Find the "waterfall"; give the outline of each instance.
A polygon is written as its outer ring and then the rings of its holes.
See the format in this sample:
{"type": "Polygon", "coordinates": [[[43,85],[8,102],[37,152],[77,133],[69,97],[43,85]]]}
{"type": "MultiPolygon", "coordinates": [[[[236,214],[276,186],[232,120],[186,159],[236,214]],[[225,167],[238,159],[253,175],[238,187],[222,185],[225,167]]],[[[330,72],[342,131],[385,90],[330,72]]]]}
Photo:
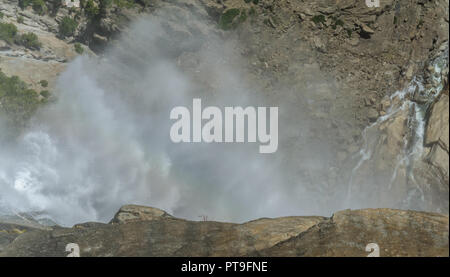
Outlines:
{"type": "MultiPolygon", "coordinates": [[[[447,42],[440,54],[431,60],[430,65],[427,70],[423,75],[414,77],[405,88],[397,91],[389,97],[390,107],[386,110],[386,114],[379,117],[376,121],[365,128],[362,133],[363,144],[360,150],[353,158],[357,161],[351,172],[347,188],[346,206],[349,206],[353,198],[352,192],[355,188],[355,178],[356,174],[360,173],[361,166],[372,160],[374,154],[377,150],[377,143],[380,136],[380,127],[385,123],[395,118],[401,113],[406,112],[408,115],[406,127],[407,131],[403,138],[403,143],[402,148],[396,159],[396,164],[392,171],[390,181],[387,185],[389,192],[393,187],[400,168],[406,168],[408,181],[415,185],[419,194],[419,199],[424,202],[424,197],[422,189],[416,181],[414,174],[414,163],[423,157],[424,151],[424,140],[426,128],[426,113],[430,106],[440,95],[444,87],[444,79],[447,73],[443,70],[448,69],[448,44],[447,42]]],[[[406,199],[407,203],[411,199],[406,199]]]]}

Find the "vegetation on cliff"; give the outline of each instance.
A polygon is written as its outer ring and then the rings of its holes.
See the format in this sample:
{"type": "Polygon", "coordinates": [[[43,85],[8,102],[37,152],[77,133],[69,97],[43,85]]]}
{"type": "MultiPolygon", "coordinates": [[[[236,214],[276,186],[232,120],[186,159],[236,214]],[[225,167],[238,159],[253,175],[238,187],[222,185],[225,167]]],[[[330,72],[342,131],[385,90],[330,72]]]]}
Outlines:
{"type": "Polygon", "coordinates": [[[36,110],[39,104],[38,92],[28,88],[27,84],[21,80],[16,76],[9,77],[0,71],[0,118],[6,118],[6,121],[15,127],[21,127],[25,125],[27,121],[36,110]]]}
{"type": "Polygon", "coordinates": [[[32,6],[33,10],[37,13],[41,15],[45,14],[48,10],[44,0],[19,0],[19,6],[23,9],[24,9],[29,6],[32,6]]]}
{"type": "Polygon", "coordinates": [[[224,30],[229,30],[234,29],[246,20],[248,15],[247,14],[246,10],[242,9],[242,10],[236,8],[232,8],[224,12],[221,16],[219,20],[219,27],[224,30]]]}
{"type": "Polygon", "coordinates": [[[23,46],[30,49],[38,49],[42,46],[36,34],[30,32],[23,34],[18,35],[18,31],[16,26],[14,24],[10,23],[0,23],[0,40],[3,40],[10,44],[15,43],[23,46]]]}
{"type": "Polygon", "coordinates": [[[78,24],[75,20],[68,16],[65,16],[61,21],[59,25],[59,32],[61,36],[66,37],[72,36],[75,32],[76,28],[77,28],[78,24]]]}
{"type": "Polygon", "coordinates": [[[3,40],[9,43],[12,43],[17,33],[17,28],[14,24],[10,23],[0,23],[0,40],[3,40]]]}
{"type": "Polygon", "coordinates": [[[39,37],[35,34],[30,32],[21,35],[17,37],[15,41],[17,44],[25,46],[26,48],[33,49],[39,49],[41,46],[42,45],[38,38],[39,37]]]}

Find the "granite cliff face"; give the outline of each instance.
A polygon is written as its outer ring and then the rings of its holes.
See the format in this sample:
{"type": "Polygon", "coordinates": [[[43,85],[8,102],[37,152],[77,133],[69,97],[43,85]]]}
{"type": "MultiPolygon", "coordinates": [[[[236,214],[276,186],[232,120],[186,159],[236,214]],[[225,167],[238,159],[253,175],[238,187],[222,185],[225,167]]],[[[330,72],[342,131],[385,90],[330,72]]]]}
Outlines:
{"type": "Polygon", "coordinates": [[[380,116],[363,131],[363,137],[364,145],[356,156],[357,164],[352,170],[348,196],[367,194],[380,195],[372,200],[387,206],[398,201],[397,207],[407,207],[412,205],[421,210],[435,211],[448,213],[448,153],[447,149],[448,141],[447,129],[448,105],[448,43],[444,43],[428,62],[422,74],[414,77],[407,86],[391,95],[384,97],[380,104],[380,116]],[[383,191],[392,191],[391,195],[383,195],[383,191]]]}
{"type": "MultiPolygon", "coordinates": [[[[67,256],[66,245],[70,243],[79,244],[80,256],[207,256],[346,256],[363,257],[369,255],[365,247],[372,242],[379,246],[379,256],[449,256],[449,221],[448,216],[432,213],[384,209],[348,210],[338,212],[330,218],[318,217],[301,217],[265,218],[239,224],[205,221],[195,222],[175,218],[158,209],[139,206],[124,206],[109,224],[95,223],[78,224],[71,228],[53,227],[49,230],[41,229],[21,229],[22,234],[18,235],[13,242],[3,244],[3,252],[0,248],[0,256],[67,256]]],[[[9,232],[14,226],[1,225],[0,234],[9,232]]]]}
{"type": "Polygon", "coordinates": [[[4,24],[13,24],[17,29],[18,34],[32,33],[36,34],[41,44],[40,48],[28,48],[19,44],[0,39],[0,67],[3,72],[9,76],[16,75],[29,84],[31,88],[38,90],[46,89],[40,85],[40,80],[46,80],[49,84],[49,88],[53,88],[54,83],[58,75],[64,70],[67,63],[78,55],[75,50],[72,41],[64,39],[58,36],[58,24],[66,10],[56,16],[52,16],[49,14],[38,15],[30,6],[25,9],[20,9],[18,0],[2,0],[0,8],[2,15],[0,22],[4,24]]]}
{"type": "Polygon", "coordinates": [[[385,209],[376,209],[372,210],[347,210],[336,213],[330,218],[323,221],[297,236],[291,238],[263,251],[261,255],[274,256],[364,256],[366,252],[367,241],[377,244],[380,256],[401,256],[405,257],[424,256],[448,256],[448,217],[439,214],[385,209]]]}
{"type": "MultiPolygon", "coordinates": [[[[164,37],[153,46],[205,92],[228,93],[229,86],[211,66],[215,60],[203,55],[218,45],[210,42],[212,37],[219,38],[229,46],[217,63],[233,67],[247,85],[259,91],[272,106],[293,103],[286,110],[292,120],[307,123],[284,129],[280,148],[283,179],[290,195],[298,195],[297,203],[313,202],[300,214],[320,214],[334,217],[294,217],[257,220],[242,224],[185,221],[160,210],[135,206],[124,206],[109,224],[87,223],[68,228],[49,228],[35,221],[36,214],[25,223],[21,217],[0,218],[0,256],[65,256],[64,247],[69,242],[79,243],[82,256],[158,256],[215,255],[366,256],[365,245],[371,242],[379,243],[381,256],[448,256],[449,168],[448,19],[449,1],[383,0],[379,8],[369,8],[360,0],[280,1],[211,0],[81,1],[81,7],[66,7],[59,1],[43,1],[21,7],[23,1],[0,0],[0,23],[16,25],[17,35],[0,34],[0,69],[7,76],[17,75],[36,91],[43,107],[58,99],[60,92],[56,84],[61,73],[79,56],[89,56],[96,65],[108,60],[108,50],[115,46],[124,53],[121,58],[144,66],[148,47],[136,47],[142,38],[128,36],[134,21],[144,17],[159,19],[164,37]],[[35,33],[40,46],[26,44],[21,35],[35,33]],[[402,209],[406,211],[384,209],[335,212],[348,208],[370,208],[402,209]],[[288,186],[301,185],[302,194],[288,186]]],[[[223,211],[204,195],[201,202],[189,212],[187,203],[174,208],[174,216],[191,217],[205,209],[214,214],[223,211]]],[[[0,156],[0,216],[3,208],[2,193],[16,182],[3,181],[12,172],[0,156]]],[[[107,211],[97,202],[90,207],[95,220],[106,222],[120,203],[107,211]]],[[[104,85],[104,89],[134,81],[125,74],[104,85]]],[[[0,117],[4,102],[0,90],[0,117]]]]}

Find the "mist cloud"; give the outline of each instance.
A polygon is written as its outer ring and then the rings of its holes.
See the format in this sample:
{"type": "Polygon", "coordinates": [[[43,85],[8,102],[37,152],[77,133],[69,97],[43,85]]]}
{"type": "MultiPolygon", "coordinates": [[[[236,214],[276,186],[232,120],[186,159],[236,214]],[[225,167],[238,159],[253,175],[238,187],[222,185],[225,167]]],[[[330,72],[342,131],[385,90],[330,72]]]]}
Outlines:
{"type": "Polygon", "coordinates": [[[44,211],[60,224],[69,225],[85,221],[108,221],[121,205],[133,203],[158,207],[180,217],[196,219],[203,214],[214,220],[241,221],[262,217],[292,215],[330,214],[340,200],[336,198],[327,208],[320,204],[327,201],[318,183],[315,189],[305,186],[298,168],[320,171],[328,169],[329,147],[320,143],[310,144],[307,149],[303,148],[304,138],[310,124],[302,110],[307,100],[300,100],[287,92],[280,98],[269,97],[256,85],[244,80],[240,57],[233,55],[233,46],[212,34],[198,34],[187,37],[174,32],[164,21],[154,17],[142,19],[135,23],[123,37],[100,58],[81,56],[72,62],[58,80],[56,89],[57,101],[42,108],[33,120],[31,126],[16,142],[0,149],[0,210],[17,212],[44,211]],[[169,137],[172,122],[168,116],[174,106],[191,106],[193,97],[201,98],[204,105],[227,106],[280,106],[280,145],[277,153],[269,155],[258,154],[258,144],[174,144],[169,137]],[[190,55],[195,55],[195,72],[189,71],[190,55]]]}

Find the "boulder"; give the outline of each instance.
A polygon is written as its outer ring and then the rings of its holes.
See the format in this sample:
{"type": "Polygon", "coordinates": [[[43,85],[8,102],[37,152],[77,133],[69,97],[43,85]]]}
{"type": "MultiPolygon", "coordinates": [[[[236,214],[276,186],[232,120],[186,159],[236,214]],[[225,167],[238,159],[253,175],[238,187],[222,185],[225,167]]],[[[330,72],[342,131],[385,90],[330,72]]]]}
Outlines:
{"type": "Polygon", "coordinates": [[[120,224],[135,221],[144,221],[159,220],[157,219],[172,217],[172,216],[162,210],[156,208],[134,205],[128,205],[121,207],[114,217],[109,223],[116,224],[120,224]]]}

